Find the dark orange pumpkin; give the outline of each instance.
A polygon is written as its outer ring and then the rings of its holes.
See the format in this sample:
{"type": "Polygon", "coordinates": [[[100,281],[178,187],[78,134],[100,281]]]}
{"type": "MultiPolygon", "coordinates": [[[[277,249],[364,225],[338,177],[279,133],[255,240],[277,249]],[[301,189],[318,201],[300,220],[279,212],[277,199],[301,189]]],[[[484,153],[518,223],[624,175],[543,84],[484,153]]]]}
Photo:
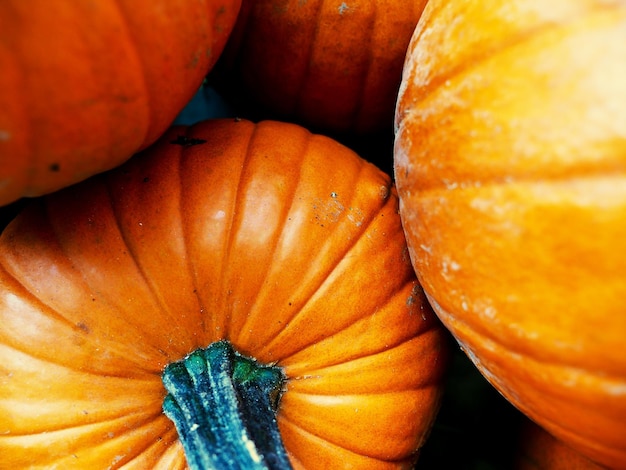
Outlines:
{"type": "Polygon", "coordinates": [[[395,169],[402,217],[414,266],[434,309],[484,375],[514,404],[552,434],[595,461],[614,468],[626,468],[626,267],[626,5],[623,1],[542,2],[533,0],[508,1],[452,2],[430,1],[416,30],[407,58],[396,114],[395,169]]]}
{"type": "Polygon", "coordinates": [[[411,35],[427,0],[361,0],[342,2],[323,0],[244,0],[238,20],[218,66],[221,75],[222,89],[232,96],[245,98],[245,104],[254,103],[262,115],[276,117],[305,124],[310,128],[335,133],[366,133],[378,131],[392,131],[394,107],[401,76],[402,65],[411,35]]]}
{"type": "Polygon", "coordinates": [[[410,263],[398,212],[396,192],[388,176],[342,145],[294,125],[267,121],[256,125],[244,120],[215,120],[187,128],[173,127],[156,145],[112,171],[33,202],[5,229],[0,240],[0,453],[4,465],[70,468],[185,468],[185,459],[173,424],[160,412],[166,393],[160,377],[165,366],[224,338],[242,354],[283,369],[287,379],[276,419],[292,464],[298,468],[407,468],[413,463],[434,419],[439,402],[447,342],[445,332],[426,302],[410,263]]]}
{"type": "Polygon", "coordinates": [[[518,455],[515,464],[515,470],[601,470],[604,468],[594,463],[560,441],[536,424],[528,420],[523,423],[519,442],[518,455]]]}
{"type": "Polygon", "coordinates": [[[24,196],[36,196],[61,188],[119,164],[158,138],[166,129],[196,91],[221,52],[237,16],[241,0],[204,0],[195,2],[163,0],[149,0],[80,2],[56,1],[52,12],[50,2],[43,0],[7,0],[0,3],[0,206],[24,196]]]}

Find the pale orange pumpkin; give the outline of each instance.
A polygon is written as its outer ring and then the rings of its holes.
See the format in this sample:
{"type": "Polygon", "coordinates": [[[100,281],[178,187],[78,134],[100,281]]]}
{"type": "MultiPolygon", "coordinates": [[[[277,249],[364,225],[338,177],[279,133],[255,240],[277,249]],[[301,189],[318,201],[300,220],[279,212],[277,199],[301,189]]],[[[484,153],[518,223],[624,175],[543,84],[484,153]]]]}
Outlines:
{"type": "Polygon", "coordinates": [[[55,1],[53,6],[48,0],[5,0],[0,3],[0,206],[24,196],[36,196],[56,190],[118,165],[157,139],[166,129],[196,91],[222,51],[239,11],[241,0],[206,0],[190,2],[185,0],[55,1]]]}
{"type": "MultiPolygon", "coordinates": [[[[128,468],[181,469],[187,466],[174,424],[160,411],[167,393],[161,381],[163,369],[194,351],[226,338],[240,353],[284,371],[286,380],[276,419],[291,462],[295,468],[410,468],[428,433],[439,405],[448,336],[425,300],[410,263],[398,212],[398,200],[390,177],[337,142],[289,123],[218,120],[169,130],[157,144],[119,168],[33,202],[5,229],[0,239],[0,452],[3,468],[128,468]]],[[[252,441],[243,442],[254,458],[252,441]]]]}
{"type": "Polygon", "coordinates": [[[626,468],[626,248],[626,4],[622,1],[511,1],[492,0],[479,2],[430,1],[409,46],[396,112],[395,169],[402,217],[415,270],[435,310],[482,373],[517,407],[558,438],[590,458],[612,468],[626,468]]]}

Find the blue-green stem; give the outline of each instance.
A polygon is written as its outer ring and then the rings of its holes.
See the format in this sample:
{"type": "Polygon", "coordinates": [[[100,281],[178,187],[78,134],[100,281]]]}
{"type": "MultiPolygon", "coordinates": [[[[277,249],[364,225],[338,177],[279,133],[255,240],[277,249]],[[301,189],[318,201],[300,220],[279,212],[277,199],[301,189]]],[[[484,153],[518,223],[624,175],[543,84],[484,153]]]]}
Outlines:
{"type": "Polygon", "coordinates": [[[168,393],[163,404],[163,412],[175,423],[190,470],[247,470],[292,469],[281,438],[276,419],[276,413],[286,377],[279,367],[262,365],[237,353],[226,340],[212,343],[208,348],[196,350],[180,362],[169,364],[163,374],[163,382],[168,393]]]}

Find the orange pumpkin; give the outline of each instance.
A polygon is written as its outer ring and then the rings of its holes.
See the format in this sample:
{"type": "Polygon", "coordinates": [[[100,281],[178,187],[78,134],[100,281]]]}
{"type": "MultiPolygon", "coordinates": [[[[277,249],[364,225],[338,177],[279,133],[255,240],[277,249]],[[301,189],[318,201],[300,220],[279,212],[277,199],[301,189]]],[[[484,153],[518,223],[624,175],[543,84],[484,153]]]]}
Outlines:
{"type": "Polygon", "coordinates": [[[591,458],[612,468],[626,468],[626,319],[623,302],[626,297],[626,110],[626,6],[625,2],[581,1],[540,2],[533,0],[508,1],[493,0],[480,2],[429,2],[410,44],[397,106],[394,163],[402,217],[415,270],[435,310],[479,369],[510,401],[549,432],[591,458]]]}
{"type": "Polygon", "coordinates": [[[195,2],[162,0],[139,0],[83,2],[57,1],[53,13],[47,0],[5,0],[0,3],[0,164],[0,206],[24,196],[36,196],[56,190],[118,165],[157,139],[166,129],[196,91],[221,52],[237,16],[241,0],[204,0],[195,2]]]}
{"type": "Polygon", "coordinates": [[[185,469],[186,463],[174,425],[161,411],[166,394],[161,373],[196,350],[227,340],[241,355],[280,369],[286,378],[276,419],[292,465],[297,468],[407,468],[415,459],[438,410],[448,335],[426,302],[407,255],[395,190],[388,176],[344,146],[292,124],[267,121],[256,124],[242,120],[214,120],[191,127],[172,127],[157,144],[118,168],[33,202],[3,231],[0,242],[0,456],[8,467],[111,468],[185,469]]]}
{"type": "Polygon", "coordinates": [[[584,457],[574,450],[555,438],[545,430],[529,420],[523,423],[518,450],[519,454],[515,464],[515,470],[602,470],[603,468],[584,457]]]}
{"type": "Polygon", "coordinates": [[[221,90],[233,97],[242,97],[245,107],[253,103],[258,114],[296,121],[314,129],[336,134],[351,133],[363,134],[378,131],[392,131],[394,106],[401,77],[402,66],[409,40],[427,0],[359,0],[348,2],[321,0],[244,0],[238,20],[216,70],[220,71],[217,81],[221,90]]]}

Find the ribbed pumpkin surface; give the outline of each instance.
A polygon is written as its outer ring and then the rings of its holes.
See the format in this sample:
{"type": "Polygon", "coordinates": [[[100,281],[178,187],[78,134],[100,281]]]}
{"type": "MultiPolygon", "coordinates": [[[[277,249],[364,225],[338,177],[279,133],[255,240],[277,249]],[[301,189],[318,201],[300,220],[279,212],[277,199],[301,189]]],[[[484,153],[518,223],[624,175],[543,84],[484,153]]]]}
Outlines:
{"type": "Polygon", "coordinates": [[[407,468],[414,460],[432,424],[438,406],[446,354],[446,335],[426,302],[410,264],[398,213],[398,199],[388,176],[333,140],[312,134],[298,126],[265,121],[257,125],[241,120],[216,120],[188,128],[173,128],[153,147],[117,169],[32,203],[5,231],[0,239],[0,452],[5,468],[43,467],[50,468],[184,468],[186,463],[173,425],[160,411],[165,392],[160,377],[165,365],[219,339],[228,338],[241,353],[283,367],[289,381],[277,416],[286,447],[297,468],[407,468]]]}
{"type": "Polygon", "coordinates": [[[515,405],[564,442],[597,461],[616,468],[626,468],[626,316],[623,311],[626,294],[626,114],[626,4],[619,2],[585,1],[580,2],[496,1],[471,2],[430,1],[410,45],[396,114],[395,171],[401,203],[400,208],[414,266],[436,312],[486,377],[515,405]]]}

